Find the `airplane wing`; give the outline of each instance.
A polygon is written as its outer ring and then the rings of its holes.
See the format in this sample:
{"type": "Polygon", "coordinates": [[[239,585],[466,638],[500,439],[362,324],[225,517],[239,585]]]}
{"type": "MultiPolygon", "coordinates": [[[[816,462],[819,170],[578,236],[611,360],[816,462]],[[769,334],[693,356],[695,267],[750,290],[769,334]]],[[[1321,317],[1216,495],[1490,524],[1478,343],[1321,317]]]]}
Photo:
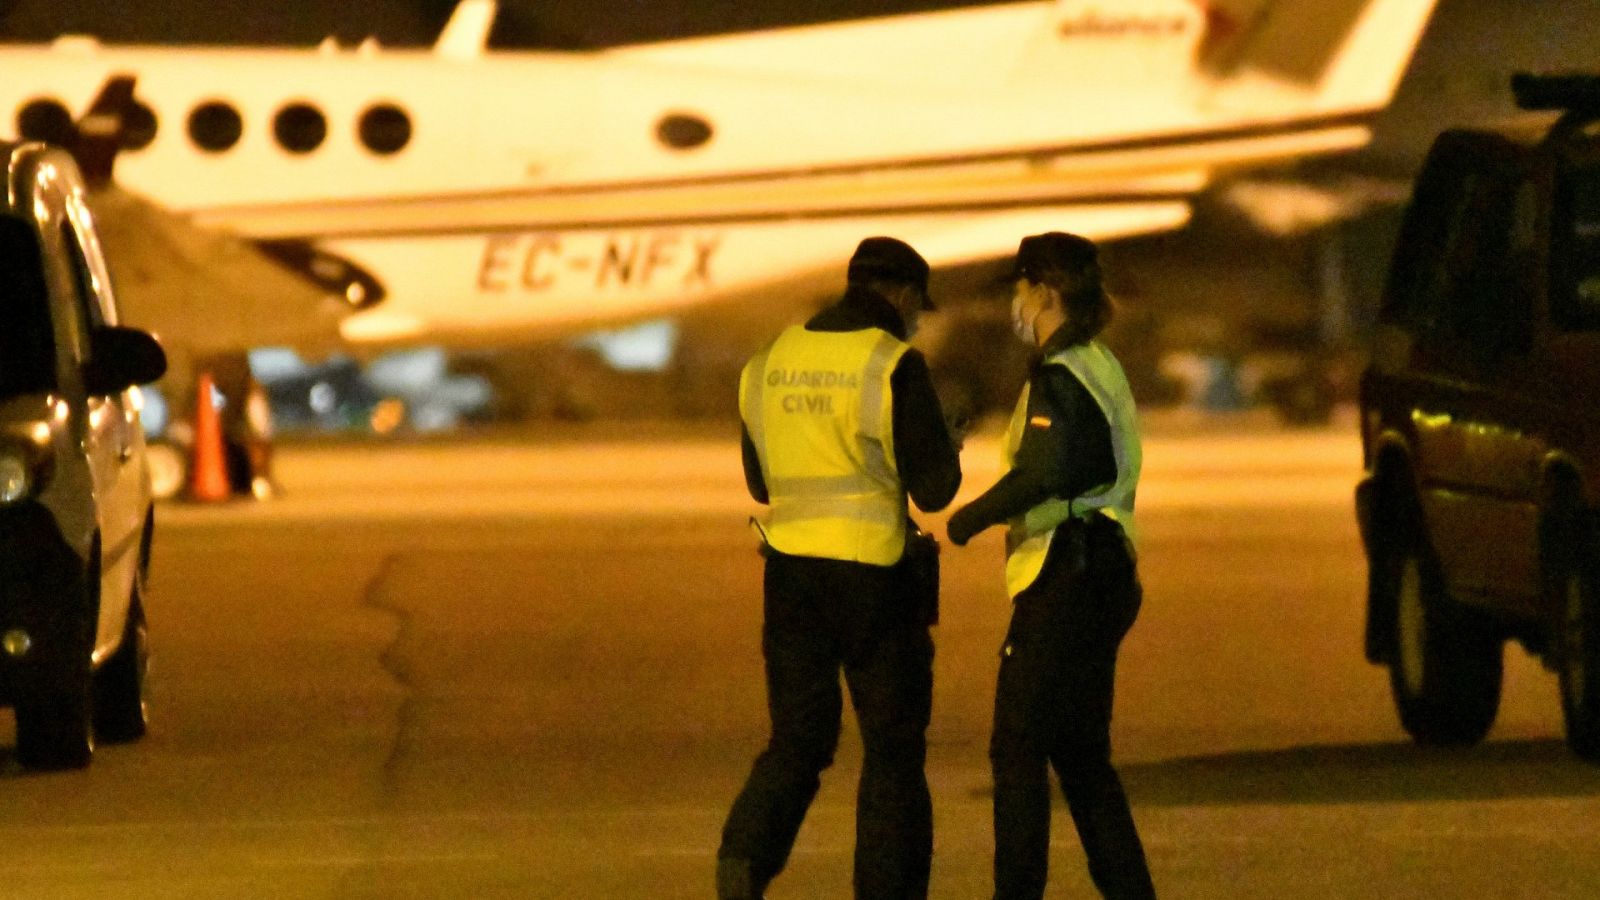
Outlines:
{"type": "Polygon", "coordinates": [[[238,352],[255,346],[286,344],[313,351],[335,347],[339,338],[339,323],[346,315],[381,300],[382,290],[367,273],[339,259],[292,241],[267,246],[235,236],[229,230],[198,226],[192,219],[118,186],[113,179],[115,161],[124,141],[124,117],[134,102],[135,76],[119,73],[108,78],[87,110],[60,139],[78,162],[91,191],[87,199],[95,217],[126,322],[158,334],[172,351],[191,358],[238,352]]]}
{"type": "Polygon", "coordinates": [[[196,226],[188,219],[118,186],[108,185],[91,192],[88,201],[96,220],[126,323],[155,332],[164,342],[198,356],[237,351],[261,345],[333,346],[338,338],[339,321],[352,310],[339,296],[292,272],[249,242],[223,231],[196,226]]]}

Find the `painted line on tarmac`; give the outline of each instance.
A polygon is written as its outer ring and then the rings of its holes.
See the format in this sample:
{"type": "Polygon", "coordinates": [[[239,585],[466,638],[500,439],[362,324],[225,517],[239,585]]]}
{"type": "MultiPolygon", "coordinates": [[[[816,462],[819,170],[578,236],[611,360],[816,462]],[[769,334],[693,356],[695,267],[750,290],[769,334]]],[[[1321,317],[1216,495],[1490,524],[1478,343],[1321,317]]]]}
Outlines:
{"type": "Polygon", "coordinates": [[[556,811],[494,812],[462,812],[438,814],[412,814],[341,816],[318,816],[274,819],[196,820],[156,820],[66,824],[0,824],[0,838],[9,833],[80,835],[134,831],[194,830],[212,832],[221,830],[248,831],[298,829],[308,827],[336,827],[407,826],[440,824],[543,823],[601,819],[606,820],[648,819],[679,816],[720,818],[726,811],[697,805],[661,805],[628,809],[593,808],[556,811]]]}
{"type": "MultiPolygon", "coordinates": [[[[391,522],[426,519],[456,521],[484,519],[613,518],[656,521],[696,517],[760,515],[765,508],[753,502],[740,490],[710,491],[667,486],[617,491],[515,489],[483,494],[385,494],[376,492],[203,506],[164,503],[157,512],[158,527],[358,521],[391,522]]],[[[1226,510],[1343,509],[1352,507],[1356,478],[1343,476],[1285,479],[1278,485],[1255,475],[1185,481],[1147,481],[1140,486],[1139,512],[1226,510]]],[[[978,496],[978,488],[957,496],[957,505],[978,496]]]]}
{"type": "MultiPolygon", "coordinates": [[[[642,859],[655,858],[702,858],[715,855],[717,849],[709,844],[705,846],[689,847],[647,847],[635,849],[632,853],[633,857],[642,859]]],[[[806,852],[798,847],[794,847],[790,855],[797,855],[806,852]]]]}
{"type": "MultiPolygon", "coordinates": [[[[635,849],[632,854],[636,858],[685,858],[715,856],[716,848],[708,844],[707,846],[689,847],[647,847],[635,849]]],[[[797,845],[791,849],[790,856],[845,856],[852,855],[854,851],[853,845],[835,845],[811,846],[797,845]]]]}
{"type": "Polygon", "coordinates": [[[458,853],[454,854],[436,854],[318,857],[259,857],[252,860],[253,865],[269,868],[295,868],[306,867],[329,868],[350,868],[371,865],[422,865],[442,863],[478,863],[499,861],[505,858],[505,854],[493,853],[458,853]]]}
{"type": "MultiPolygon", "coordinates": [[[[749,515],[763,510],[748,497],[740,476],[736,445],[719,441],[650,446],[638,443],[597,441],[576,445],[393,447],[380,446],[330,449],[280,448],[277,473],[285,494],[271,501],[198,505],[164,502],[157,517],[177,527],[230,523],[390,522],[423,519],[444,520],[625,517],[654,521],[692,516],[749,515]]],[[[1139,495],[1141,511],[1270,509],[1348,507],[1361,471],[1360,443],[1352,432],[1157,438],[1146,441],[1144,474],[1139,495]]],[[[998,440],[989,436],[971,441],[962,455],[968,488],[957,497],[958,504],[974,497],[1000,475],[998,440]]]]}

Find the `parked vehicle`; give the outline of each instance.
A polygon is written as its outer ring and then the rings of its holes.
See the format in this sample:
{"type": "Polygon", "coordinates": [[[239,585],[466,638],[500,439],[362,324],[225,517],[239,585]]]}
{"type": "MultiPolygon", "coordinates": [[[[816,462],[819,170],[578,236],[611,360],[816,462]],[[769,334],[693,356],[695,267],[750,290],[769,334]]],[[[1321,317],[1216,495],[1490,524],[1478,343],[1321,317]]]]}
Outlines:
{"type": "Polygon", "coordinates": [[[1368,659],[1388,666],[1401,723],[1419,743],[1472,743],[1484,737],[1496,714],[1501,692],[1503,643],[1514,638],[1558,673],[1568,743],[1581,757],[1600,760],[1600,396],[1600,77],[1519,78],[1513,82],[1523,108],[1563,111],[1555,125],[1535,136],[1471,130],[1448,131],[1436,141],[1418,179],[1393,260],[1371,362],[1361,386],[1361,417],[1366,476],[1356,494],[1370,574],[1365,648],[1368,659]]]}
{"type": "Polygon", "coordinates": [[[0,207],[0,458],[0,702],[15,708],[18,758],[25,767],[40,769],[80,768],[89,763],[96,739],[112,742],[136,740],[146,732],[145,675],[148,652],[144,597],[154,523],[137,384],[152,382],[165,371],[166,357],[154,337],[122,326],[76,165],[66,153],[38,144],[0,144],[8,187],[0,207]]]}

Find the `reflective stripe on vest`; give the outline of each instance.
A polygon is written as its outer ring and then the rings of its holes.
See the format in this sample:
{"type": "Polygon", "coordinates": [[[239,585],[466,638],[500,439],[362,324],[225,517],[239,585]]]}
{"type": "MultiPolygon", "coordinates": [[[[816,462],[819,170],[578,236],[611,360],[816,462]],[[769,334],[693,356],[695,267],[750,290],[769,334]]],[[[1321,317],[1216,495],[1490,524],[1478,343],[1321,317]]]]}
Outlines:
{"type": "Polygon", "coordinates": [[[905,544],[906,498],[894,462],[890,377],[909,345],[878,329],[838,332],[813,332],[797,326],[787,330],[746,365],[740,380],[740,413],[759,458],[771,505],[764,530],[768,544],[782,553],[890,565],[899,560],[905,544]]]}
{"type": "MultiPolygon", "coordinates": [[[[1142,450],[1134,401],[1123,370],[1111,352],[1097,341],[1070,347],[1045,359],[1045,365],[1063,365],[1084,385],[1109,423],[1117,475],[1114,482],[1091,489],[1087,494],[1071,499],[1051,498],[1012,520],[1007,541],[1008,553],[1005,572],[1008,595],[1014,597],[1033,583],[1041,570],[1057,526],[1073,516],[1107,515],[1120,524],[1131,543],[1136,537],[1133,513],[1135,495],[1142,462],[1142,450]]],[[[1012,466],[1027,425],[1030,386],[1025,386],[1009,426],[1004,456],[1008,468],[1012,466]]]]}

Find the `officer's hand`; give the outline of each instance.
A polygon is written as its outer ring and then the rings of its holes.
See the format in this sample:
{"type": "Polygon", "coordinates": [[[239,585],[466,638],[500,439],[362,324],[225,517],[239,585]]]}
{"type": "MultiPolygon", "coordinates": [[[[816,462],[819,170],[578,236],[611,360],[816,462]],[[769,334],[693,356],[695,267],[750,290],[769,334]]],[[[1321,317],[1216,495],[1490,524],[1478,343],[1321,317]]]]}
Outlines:
{"type": "Polygon", "coordinates": [[[958,510],[951,517],[947,526],[947,535],[952,543],[958,546],[963,546],[982,529],[972,512],[972,508],[969,504],[958,510]]]}

